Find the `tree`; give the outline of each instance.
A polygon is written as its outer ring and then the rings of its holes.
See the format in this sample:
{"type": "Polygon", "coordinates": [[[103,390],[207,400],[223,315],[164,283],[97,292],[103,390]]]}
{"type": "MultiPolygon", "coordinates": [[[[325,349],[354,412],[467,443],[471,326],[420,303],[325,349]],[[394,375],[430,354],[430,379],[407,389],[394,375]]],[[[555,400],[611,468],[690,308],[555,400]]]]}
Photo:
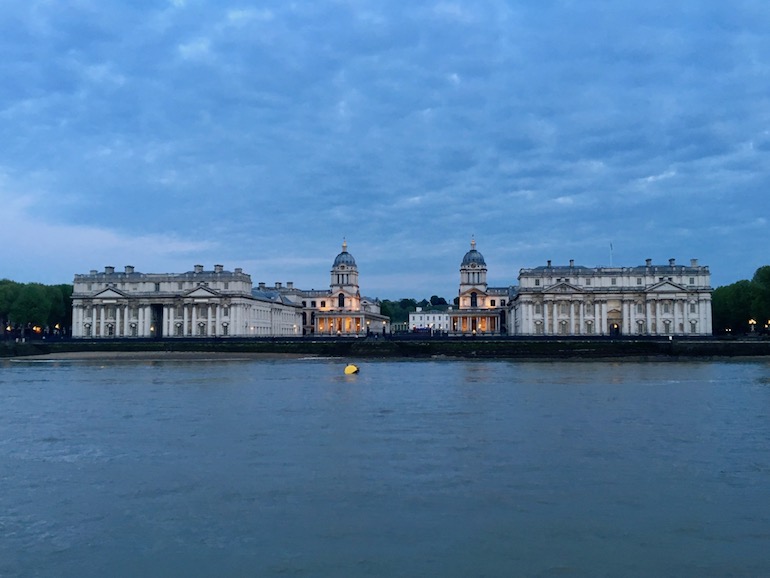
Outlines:
{"type": "Polygon", "coordinates": [[[444,306],[448,305],[447,301],[443,298],[436,295],[434,295],[430,297],[430,301],[431,305],[436,306],[444,306]]]}
{"type": "Polygon", "coordinates": [[[752,306],[754,299],[754,284],[747,280],[742,280],[730,285],[717,288],[712,295],[712,315],[713,327],[718,334],[729,330],[733,334],[749,332],[749,326],[748,320],[752,317],[752,306]]]}
{"type": "Polygon", "coordinates": [[[8,321],[11,308],[15,300],[17,299],[21,285],[19,283],[6,279],[2,279],[0,282],[0,319],[4,322],[8,321]]]}
{"type": "Polygon", "coordinates": [[[31,325],[38,325],[42,326],[47,323],[51,307],[51,298],[44,285],[35,283],[29,283],[22,286],[17,297],[11,306],[9,314],[10,321],[22,327],[22,335],[26,326],[31,325]]]}
{"type": "Polygon", "coordinates": [[[770,324],[770,266],[763,266],[756,271],[752,279],[753,291],[753,297],[751,307],[751,317],[756,320],[759,327],[763,327],[767,324],[770,324]]]}

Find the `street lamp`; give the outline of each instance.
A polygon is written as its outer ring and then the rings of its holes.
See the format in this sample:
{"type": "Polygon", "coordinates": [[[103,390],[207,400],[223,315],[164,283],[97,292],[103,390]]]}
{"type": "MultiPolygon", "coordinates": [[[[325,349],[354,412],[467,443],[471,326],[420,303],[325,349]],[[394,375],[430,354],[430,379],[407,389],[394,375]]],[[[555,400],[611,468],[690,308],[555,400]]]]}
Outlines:
{"type": "Polygon", "coordinates": [[[756,323],[757,323],[755,319],[749,319],[748,324],[749,322],[751,332],[754,332],[756,323]]]}

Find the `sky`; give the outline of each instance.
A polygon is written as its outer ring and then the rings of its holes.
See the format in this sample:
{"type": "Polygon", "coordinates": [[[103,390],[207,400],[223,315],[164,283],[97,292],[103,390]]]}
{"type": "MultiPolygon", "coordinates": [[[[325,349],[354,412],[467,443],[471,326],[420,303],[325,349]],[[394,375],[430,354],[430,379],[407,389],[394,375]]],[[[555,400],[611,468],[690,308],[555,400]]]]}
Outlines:
{"type": "Polygon", "coordinates": [[[328,288],[330,268],[345,238],[359,268],[362,294],[383,299],[457,296],[460,263],[473,237],[486,260],[490,286],[516,285],[519,270],[546,264],[639,266],[649,257],[657,264],[699,262],[710,267],[714,288],[752,277],[756,268],[770,263],[770,11],[765,0],[645,0],[409,1],[331,0],[238,2],[227,0],[5,0],[0,25],[0,276],[22,282],[71,283],[75,274],[129,265],[145,273],[186,272],[197,264],[244,268],[255,284],[293,281],[298,288],[328,288]]]}

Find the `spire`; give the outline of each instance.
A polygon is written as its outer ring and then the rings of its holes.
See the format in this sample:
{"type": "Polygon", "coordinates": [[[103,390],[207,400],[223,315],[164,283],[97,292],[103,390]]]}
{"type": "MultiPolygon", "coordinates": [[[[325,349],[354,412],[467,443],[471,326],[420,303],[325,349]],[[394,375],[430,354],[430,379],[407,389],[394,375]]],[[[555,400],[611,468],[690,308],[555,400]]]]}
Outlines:
{"type": "Polygon", "coordinates": [[[476,237],[472,235],[471,246],[471,250],[475,250],[476,243],[475,238],[476,237]]]}
{"type": "Polygon", "coordinates": [[[343,237],[342,251],[345,252],[347,252],[347,244],[346,239],[347,238],[343,237]]]}

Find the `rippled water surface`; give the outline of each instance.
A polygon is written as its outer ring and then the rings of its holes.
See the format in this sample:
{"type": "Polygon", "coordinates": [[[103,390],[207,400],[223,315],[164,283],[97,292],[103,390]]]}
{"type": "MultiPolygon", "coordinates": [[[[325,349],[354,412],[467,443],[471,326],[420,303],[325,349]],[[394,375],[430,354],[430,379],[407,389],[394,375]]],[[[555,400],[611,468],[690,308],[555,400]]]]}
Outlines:
{"type": "Polygon", "coordinates": [[[770,364],[766,362],[558,363],[431,361],[360,361],[361,374],[344,376],[345,360],[72,361],[52,362],[0,362],[0,576],[285,576],[308,577],[400,576],[770,576],[770,364]]]}

